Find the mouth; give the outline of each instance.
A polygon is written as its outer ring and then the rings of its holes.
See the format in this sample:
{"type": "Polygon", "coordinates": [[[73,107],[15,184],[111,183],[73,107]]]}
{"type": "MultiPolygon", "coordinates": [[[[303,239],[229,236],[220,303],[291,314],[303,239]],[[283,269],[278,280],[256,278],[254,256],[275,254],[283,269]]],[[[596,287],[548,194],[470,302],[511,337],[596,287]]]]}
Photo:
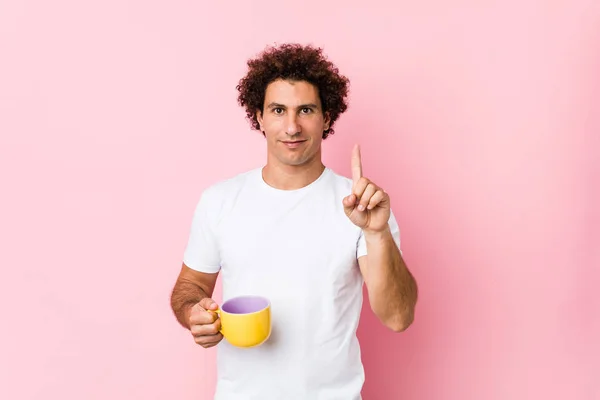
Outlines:
{"type": "Polygon", "coordinates": [[[298,140],[294,141],[281,141],[286,147],[291,148],[296,148],[300,146],[302,146],[300,145],[306,141],[307,140],[298,140]]]}

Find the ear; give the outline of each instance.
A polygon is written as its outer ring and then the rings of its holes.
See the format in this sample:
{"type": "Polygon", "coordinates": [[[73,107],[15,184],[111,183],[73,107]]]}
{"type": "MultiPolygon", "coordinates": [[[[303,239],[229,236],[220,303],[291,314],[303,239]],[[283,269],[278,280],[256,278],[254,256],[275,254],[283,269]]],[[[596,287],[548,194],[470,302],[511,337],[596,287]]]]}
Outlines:
{"type": "Polygon", "coordinates": [[[258,109],[256,111],[256,117],[258,122],[260,126],[261,131],[264,131],[263,126],[263,122],[262,111],[258,109]]]}
{"type": "Polygon", "coordinates": [[[331,118],[330,119],[330,114],[329,112],[325,112],[324,117],[324,130],[328,130],[330,126],[331,118]]]}

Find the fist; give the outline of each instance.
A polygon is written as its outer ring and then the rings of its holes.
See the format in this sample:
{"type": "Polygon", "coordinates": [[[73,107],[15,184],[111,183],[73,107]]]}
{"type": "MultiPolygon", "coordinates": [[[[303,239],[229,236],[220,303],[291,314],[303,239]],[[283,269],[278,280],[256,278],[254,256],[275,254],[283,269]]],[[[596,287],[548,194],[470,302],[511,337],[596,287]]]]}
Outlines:
{"type": "Polygon", "coordinates": [[[190,309],[189,320],[190,331],[196,343],[205,348],[209,348],[218,344],[223,338],[222,334],[219,331],[221,327],[220,320],[215,312],[218,308],[217,304],[210,298],[204,298],[190,309]]]}

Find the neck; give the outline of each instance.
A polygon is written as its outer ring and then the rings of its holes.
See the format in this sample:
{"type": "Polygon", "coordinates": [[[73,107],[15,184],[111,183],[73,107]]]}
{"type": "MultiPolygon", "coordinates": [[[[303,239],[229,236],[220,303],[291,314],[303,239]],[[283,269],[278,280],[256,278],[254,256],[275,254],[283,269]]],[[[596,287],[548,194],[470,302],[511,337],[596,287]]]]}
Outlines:
{"type": "Polygon", "coordinates": [[[306,164],[297,166],[283,165],[279,163],[268,162],[262,170],[262,175],[263,179],[268,185],[280,190],[292,190],[299,189],[308,185],[315,181],[323,172],[325,167],[319,158],[306,164]]]}

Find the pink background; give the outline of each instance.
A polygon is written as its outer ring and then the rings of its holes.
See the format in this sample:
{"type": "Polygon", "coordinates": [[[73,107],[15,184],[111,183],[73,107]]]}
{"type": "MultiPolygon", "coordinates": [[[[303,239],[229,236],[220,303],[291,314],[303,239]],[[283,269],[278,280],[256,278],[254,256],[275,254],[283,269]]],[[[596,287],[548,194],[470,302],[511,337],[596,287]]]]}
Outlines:
{"type": "Polygon", "coordinates": [[[245,60],[269,43],[296,41],[321,45],[352,82],[351,106],[325,144],[325,162],[340,173],[349,174],[351,145],[362,144],[364,173],[389,191],[402,231],[404,255],[420,283],[421,296],[414,325],[404,334],[391,334],[376,321],[366,306],[360,330],[367,376],[364,399],[464,400],[537,399],[600,399],[600,244],[600,4],[596,0],[530,1],[310,2],[123,1],[1,1],[0,5],[0,179],[2,190],[0,213],[1,266],[0,399],[211,399],[214,386],[214,351],[199,348],[172,317],[168,297],[180,265],[193,209],[201,191],[209,184],[264,162],[263,137],[251,132],[235,99],[235,85],[245,70],[245,60]]]}

